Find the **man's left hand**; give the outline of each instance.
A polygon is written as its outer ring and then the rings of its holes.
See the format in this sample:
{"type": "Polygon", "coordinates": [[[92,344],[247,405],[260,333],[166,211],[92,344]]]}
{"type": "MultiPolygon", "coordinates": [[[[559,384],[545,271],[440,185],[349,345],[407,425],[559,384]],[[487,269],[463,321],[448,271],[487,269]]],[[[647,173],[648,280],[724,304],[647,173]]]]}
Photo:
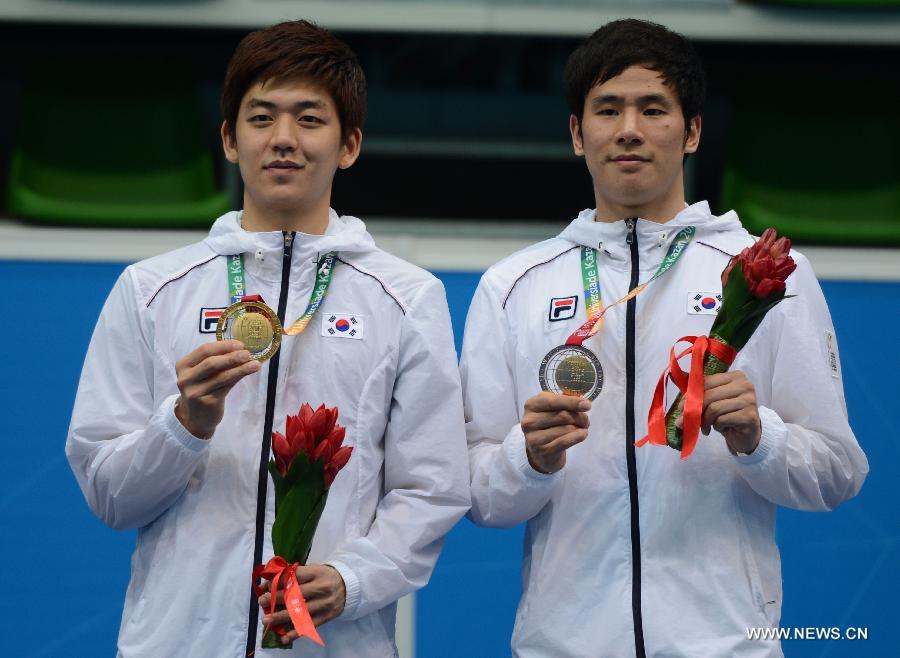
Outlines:
{"type": "MultiPolygon", "coordinates": [[[[340,573],[331,565],[310,565],[297,567],[296,574],[303,596],[306,601],[314,625],[318,627],[336,617],[343,611],[346,599],[346,588],[340,573]]],[[[276,613],[272,614],[267,613],[271,600],[271,595],[268,591],[257,600],[264,613],[262,623],[275,625],[289,624],[291,620],[283,602],[283,590],[278,592],[276,613]]],[[[291,644],[298,636],[295,630],[291,630],[280,639],[284,645],[291,644]]],[[[269,591],[272,583],[265,583],[264,587],[269,591]]]]}
{"type": "Polygon", "coordinates": [[[731,371],[723,373],[705,376],[705,392],[703,413],[701,423],[704,434],[708,435],[711,427],[723,435],[730,451],[734,453],[752,453],[759,444],[761,435],[761,426],[754,386],[742,371],[731,371]]]}

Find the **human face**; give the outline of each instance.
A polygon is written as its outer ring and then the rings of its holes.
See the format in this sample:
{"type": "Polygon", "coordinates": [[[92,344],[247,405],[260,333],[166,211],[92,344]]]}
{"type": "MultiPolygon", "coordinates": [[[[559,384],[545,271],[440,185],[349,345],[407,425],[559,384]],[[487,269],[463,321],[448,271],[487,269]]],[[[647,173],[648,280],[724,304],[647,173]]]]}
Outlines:
{"type": "Polygon", "coordinates": [[[254,84],[242,98],[233,136],[225,123],[222,127],[223,146],[228,160],[239,165],[244,185],[244,211],[256,221],[261,220],[282,224],[285,217],[307,218],[315,214],[319,223],[326,222],[333,178],[337,168],[348,168],[358,157],[362,134],[357,128],[342,142],[340,123],[334,102],[329,93],[317,85],[302,80],[274,83],[254,84]]]}
{"type": "Polygon", "coordinates": [[[575,154],[584,157],[593,180],[598,220],[613,220],[633,216],[667,222],[684,207],[683,175],[683,155],[697,151],[700,134],[700,117],[694,117],[686,131],[681,106],[674,90],[665,84],[659,73],[642,66],[632,66],[606,82],[594,86],[586,95],[583,117],[580,125],[574,114],[569,120],[575,154]]]}

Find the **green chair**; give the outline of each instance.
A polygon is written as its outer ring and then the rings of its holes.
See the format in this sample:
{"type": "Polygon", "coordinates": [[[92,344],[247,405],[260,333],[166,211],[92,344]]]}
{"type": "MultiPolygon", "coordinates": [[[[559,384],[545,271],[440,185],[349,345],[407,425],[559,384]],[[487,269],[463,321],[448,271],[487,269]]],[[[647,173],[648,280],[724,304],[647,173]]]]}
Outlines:
{"type": "Polygon", "coordinates": [[[216,187],[209,135],[204,127],[196,87],[180,71],[184,68],[143,61],[61,60],[34,65],[28,73],[20,102],[7,190],[9,214],[23,219],[62,224],[169,227],[207,225],[230,208],[228,195],[216,187]]]}
{"type": "Polygon", "coordinates": [[[850,75],[826,79],[774,80],[768,77],[742,81],[742,88],[735,98],[721,201],[722,209],[735,208],[747,229],[756,234],[771,226],[795,240],[836,244],[900,244],[900,126],[895,115],[897,92],[871,83],[857,82],[850,75]]]}

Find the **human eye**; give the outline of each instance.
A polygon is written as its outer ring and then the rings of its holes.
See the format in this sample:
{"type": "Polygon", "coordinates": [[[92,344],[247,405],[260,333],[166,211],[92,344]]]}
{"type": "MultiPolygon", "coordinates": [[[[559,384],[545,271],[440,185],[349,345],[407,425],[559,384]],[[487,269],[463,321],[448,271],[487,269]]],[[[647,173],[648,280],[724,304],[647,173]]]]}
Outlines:
{"type": "Polygon", "coordinates": [[[602,107],[597,109],[596,115],[601,116],[617,116],[618,112],[615,108],[609,107],[602,107]]]}
{"type": "Polygon", "coordinates": [[[256,113],[247,118],[250,123],[257,123],[261,124],[271,122],[273,118],[269,115],[264,113],[256,113]]]}
{"type": "Polygon", "coordinates": [[[644,115],[649,116],[662,116],[666,114],[666,112],[664,109],[657,107],[650,107],[644,110],[644,115]]]}
{"type": "Polygon", "coordinates": [[[300,123],[309,125],[310,126],[315,126],[325,124],[324,120],[320,117],[313,114],[303,114],[297,119],[300,123]]]}

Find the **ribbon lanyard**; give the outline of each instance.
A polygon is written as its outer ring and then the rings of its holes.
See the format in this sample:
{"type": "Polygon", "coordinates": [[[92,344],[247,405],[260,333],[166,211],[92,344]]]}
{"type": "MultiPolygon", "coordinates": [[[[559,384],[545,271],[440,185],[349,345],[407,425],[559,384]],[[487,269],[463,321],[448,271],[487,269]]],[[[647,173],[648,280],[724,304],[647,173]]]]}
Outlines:
{"type": "MultiPolygon", "coordinates": [[[[292,325],[284,330],[285,334],[292,336],[298,335],[307,327],[313,316],[321,305],[325,297],[333,276],[333,267],[337,256],[337,252],[329,252],[319,259],[317,266],[316,278],[306,310],[292,325]]],[[[243,258],[242,254],[228,256],[227,265],[229,288],[232,304],[240,302],[245,295],[245,281],[243,258]]]]}
{"type": "Polygon", "coordinates": [[[693,225],[680,230],[671,241],[665,257],[654,275],[646,282],[638,285],[621,298],[603,309],[598,277],[596,250],[591,247],[582,247],[581,267],[585,291],[585,300],[588,319],[566,340],[566,345],[580,346],[586,340],[599,332],[602,327],[605,313],[611,308],[635,297],[642,292],[654,281],[671,269],[679,260],[694,237],[696,229],[693,225]]]}
{"type": "Polygon", "coordinates": [[[239,303],[245,295],[245,282],[243,260],[242,253],[235,255],[231,255],[227,257],[227,267],[231,304],[239,303]]]}

